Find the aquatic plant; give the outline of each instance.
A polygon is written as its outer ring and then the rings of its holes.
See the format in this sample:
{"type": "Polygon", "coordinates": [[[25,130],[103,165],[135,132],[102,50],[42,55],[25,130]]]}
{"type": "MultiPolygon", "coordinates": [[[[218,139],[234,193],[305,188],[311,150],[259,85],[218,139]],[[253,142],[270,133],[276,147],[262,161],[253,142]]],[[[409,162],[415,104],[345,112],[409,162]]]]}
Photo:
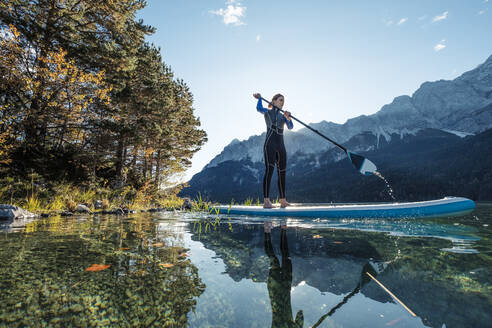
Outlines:
{"type": "Polygon", "coordinates": [[[41,205],[41,201],[39,199],[36,195],[32,195],[28,197],[23,205],[24,208],[30,212],[35,213],[39,211],[42,207],[41,205]]]}
{"type": "MultiPolygon", "coordinates": [[[[202,231],[202,225],[204,229],[203,233],[204,231],[206,233],[212,230],[212,228],[215,232],[222,222],[220,214],[220,208],[213,206],[208,209],[207,213],[208,215],[198,217],[194,222],[194,226],[193,227],[194,231],[201,235],[202,231]]],[[[228,222],[228,227],[230,231],[234,231],[233,230],[230,217],[227,217],[228,222]]],[[[230,203],[227,213],[228,215],[232,205],[234,204],[230,203]]]]}
{"type": "Polygon", "coordinates": [[[192,203],[192,211],[198,212],[202,211],[209,212],[210,208],[212,204],[211,202],[205,201],[202,198],[202,197],[201,193],[198,193],[198,195],[194,201],[192,203]]]}

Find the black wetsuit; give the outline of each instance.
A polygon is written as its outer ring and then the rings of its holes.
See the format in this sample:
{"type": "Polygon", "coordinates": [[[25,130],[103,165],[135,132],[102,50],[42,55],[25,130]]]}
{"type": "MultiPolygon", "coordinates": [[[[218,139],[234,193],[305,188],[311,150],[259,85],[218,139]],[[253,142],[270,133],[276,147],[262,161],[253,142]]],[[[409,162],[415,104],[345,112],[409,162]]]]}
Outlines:
{"type": "Polygon", "coordinates": [[[261,98],[260,98],[257,105],[257,110],[264,115],[267,128],[267,132],[264,145],[265,174],[263,180],[263,190],[264,198],[269,198],[270,187],[271,179],[276,165],[277,167],[278,182],[279,198],[286,198],[285,191],[285,174],[287,157],[283,137],[283,128],[285,123],[289,129],[293,129],[293,124],[291,120],[287,120],[283,114],[275,108],[270,110],[263,108],[261,98]]]}

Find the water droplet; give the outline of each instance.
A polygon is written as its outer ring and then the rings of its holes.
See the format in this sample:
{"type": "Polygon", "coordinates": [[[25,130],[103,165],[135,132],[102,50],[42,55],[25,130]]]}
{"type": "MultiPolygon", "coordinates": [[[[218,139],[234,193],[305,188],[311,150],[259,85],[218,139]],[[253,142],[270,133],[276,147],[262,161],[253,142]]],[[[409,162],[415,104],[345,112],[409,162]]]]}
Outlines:
{"type": "Polygon", "coordinates": [[[385,182],[388,193],[393,200],[397,200],[396,199],[394,196],[394,192],[389,183],[380,172],[376,171],[375,170],[374,175],[375,175],[380,178],[385,182]]]}

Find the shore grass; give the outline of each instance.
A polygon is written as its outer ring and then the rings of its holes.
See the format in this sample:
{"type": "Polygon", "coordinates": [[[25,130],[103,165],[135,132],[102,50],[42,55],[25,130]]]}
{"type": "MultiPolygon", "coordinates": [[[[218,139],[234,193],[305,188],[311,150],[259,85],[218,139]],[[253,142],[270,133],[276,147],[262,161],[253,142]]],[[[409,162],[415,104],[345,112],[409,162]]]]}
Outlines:
{"type": "Polygon", "coordinates": [[[86,186],[75,186],[69,183],[43,184],[38,184],[33,180],[28,182],[24,181],[16,181],[11,178],[5,178],[0,180],[0,203],[16,205],[36,214],[47,213],[54,213],[66,211],[74,212],[79,204],[85,205],[92,211],[99,209],[106,210],[117,208],[123,208],[131,210],[139,210],[157,207],[174,208],[181,208],[183,203],[183,199],[177,196],[178,189],[163,191],[152,190],[148,185],[139,189],[135,189],[128,186],[116,189],[86,186]]]}

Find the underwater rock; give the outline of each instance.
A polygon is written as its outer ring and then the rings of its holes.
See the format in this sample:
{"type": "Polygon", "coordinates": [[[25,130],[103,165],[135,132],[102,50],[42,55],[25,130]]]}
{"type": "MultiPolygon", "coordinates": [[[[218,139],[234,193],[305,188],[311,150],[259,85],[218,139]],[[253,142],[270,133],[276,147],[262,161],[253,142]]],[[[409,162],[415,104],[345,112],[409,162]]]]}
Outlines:
{"type": "Polygon", "coordinates": [[[4,204],[0,204],[0,219],[14,219],[21,218],[19,219],[37,217],[38,215],[32,213],[17,206],[4,204]]]}

